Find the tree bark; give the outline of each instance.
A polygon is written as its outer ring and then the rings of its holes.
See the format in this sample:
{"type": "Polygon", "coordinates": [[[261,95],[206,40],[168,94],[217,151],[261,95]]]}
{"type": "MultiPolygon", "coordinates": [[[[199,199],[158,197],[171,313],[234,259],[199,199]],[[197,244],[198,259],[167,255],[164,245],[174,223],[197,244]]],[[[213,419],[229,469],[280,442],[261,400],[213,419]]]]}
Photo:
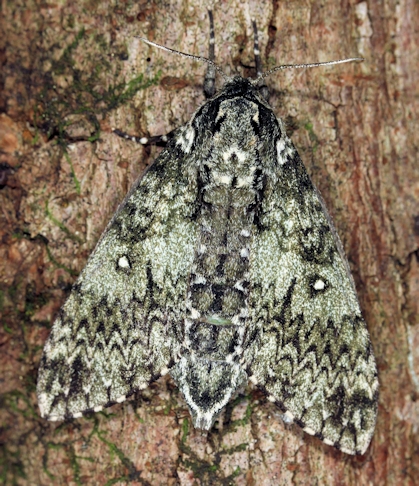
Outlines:
{"type": "Polygon", "coordinates": [[[55,316],[106,225],[130,186],[158,154],[159,148],[146,148],[114,136],[113,127],[143,136],[166,133],[186,122],[204,99],[202,89],[205,65],[143,45],[135,35],[141,35],[176,50],[207,56],[208,22],[205,3],[194,1],[185,3],[96,1],[48,3],[4,0],[2,6],[0,53],[2,90],[0,96],[0,308],[2,325],[0,329],[1,451],[0,480],[7,484],[232,484],[413,485],[419,476],[419,171],[416,153],[419,142],[417,125],[419,102],[419,4],[410,0],[331,1],[224,1],[214,6],[217,63],[229,74],[254,75],[252,19],[257,19],[264,68],[284,64],[323,61],[362,55],[365,62],[307,70],[289,70],[268,77],[272,108],[283,121],[309,172],[323,196],[345,247],[377,359],[380,383],[378,420],[373,442],[364,456],[351,457],[280,421],[280,411],[251,385],[226,409],[218,425],[204,438],[194,430],[184,401],[170,378],[161,379],[136,397],[97,414],[65,423],[48,423],[39,417],[35,392],[38,365],[43,346],[55,316]]]}

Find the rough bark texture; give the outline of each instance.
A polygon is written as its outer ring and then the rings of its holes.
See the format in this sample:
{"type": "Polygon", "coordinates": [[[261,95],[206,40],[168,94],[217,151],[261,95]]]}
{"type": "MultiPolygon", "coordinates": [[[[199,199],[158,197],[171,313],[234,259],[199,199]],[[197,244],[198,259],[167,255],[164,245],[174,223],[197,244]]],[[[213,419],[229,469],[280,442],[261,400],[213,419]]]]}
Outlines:
{"type": "Polygon", "coordinates": [[[205,66],[145,46],[134,36],[140,34],[170,47],[193,53],[206,55],[208,25],[206,7],[203,2],[163,2],[100,0],[46,2],[3,0],[0,39],[1,86],[0,103],[0,330],[1,446],[0,481],[9,484],[232,484],[413,485],[419,476],[419,170],[416,153],[419,142],[417,123],[419,103],[419,3],[412,0],[275,1],[221,2],[214,4],[217,60],[227,71],[253,75],[251,18],[258,20],[265,66],[363,55],[365,63],[275,74],[268,79],[274,111],[287,122],[288,131],[325,199],[347,251],[378,363],[381,388],[377,429],[369,451],[362,457],[347,456],[279,420],[279,411],[250,385],[226,410],[220,427],[212,429],[206,441],[193,429],[186,406],[170,379],[160,380],[138,397],[94,416],[60,424],[44,422],[38,415],[35,391],[37,369],[43,345],[55,315],[117,205],[136,178],[157,154],[157,149],[146,149],[112,135],[111,126],[142,135],[165,133],[185,122],[203,100],[202,83],[205,66]]]}

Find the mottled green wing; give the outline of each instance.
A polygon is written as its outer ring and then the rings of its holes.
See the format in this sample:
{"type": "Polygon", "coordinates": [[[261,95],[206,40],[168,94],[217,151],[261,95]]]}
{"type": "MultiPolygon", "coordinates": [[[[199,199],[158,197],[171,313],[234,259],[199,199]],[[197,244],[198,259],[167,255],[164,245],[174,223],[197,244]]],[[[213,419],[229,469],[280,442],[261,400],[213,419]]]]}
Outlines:
{"type": "Polygon", "coordinates": [[[280,407],[289,421],[293,420],[309,433],[349,454],[364,453],[371,439],[376,421],[378,386],[376,366],[367,329],[361,313],[345,257],[318,192],[313,186],[295,149],[286,137],[277,143],[278,169],[267,182],[260,214],[259,232],[255,234],[251,257],[251,309],[253,326],[260,330],[257,355],[247,370],[251,380],[267,393],[269,399],[280,407]]]}
{"type": "Polygon", "coordinates": [[[51,420],[59,420],[70,417],[77,417],[87,411],[97,411],[116,402],[120,402],[137,390],[147,387],[150,382],[165,374],[176,359],[182,330],[187,279],[194,254],[195,229],[192,223],[193,202],[196,196],[195,178],[190,176],[191,164],[186,164],[182,150],[174,145],[160,156],[150,170],[136,185],[119,209],[105,231],[56,319],[45,347],[40,366],[37,393],[42,416],[51,420]]]}

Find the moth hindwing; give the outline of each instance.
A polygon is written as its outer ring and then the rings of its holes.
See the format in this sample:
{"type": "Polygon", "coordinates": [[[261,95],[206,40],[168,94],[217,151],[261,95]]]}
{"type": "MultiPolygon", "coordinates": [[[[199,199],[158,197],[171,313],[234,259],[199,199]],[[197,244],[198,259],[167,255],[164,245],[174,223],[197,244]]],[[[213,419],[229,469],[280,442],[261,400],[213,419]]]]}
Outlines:
{"type": "MultiPolygon", "coordinates": [[[[283,126],[265,99],[259,82],[237,76],[228,79],[221,90],[199,108],[188,123],[172,133],[165,148],[147,173],[135,185],[114,216],[59,313],[46,344],[39,371],[38,398],[42,416],[53,421],[77,417],[120,401],[169,372],[183,393],[196,427],[209,430],[220,412],[242,385],[251,380],[282,410],[287,421],[292,420],[309,433],[349,454],[364,453],[371,439],[376,421],[378,387],[376,363],[344,254],[324,205],[283,126]]],[[[205,86],[208,95],[213,95],[215,68],[211,58],[205,86]]],[[[255,28],[256,65],[261,69],[255,28]]]]}

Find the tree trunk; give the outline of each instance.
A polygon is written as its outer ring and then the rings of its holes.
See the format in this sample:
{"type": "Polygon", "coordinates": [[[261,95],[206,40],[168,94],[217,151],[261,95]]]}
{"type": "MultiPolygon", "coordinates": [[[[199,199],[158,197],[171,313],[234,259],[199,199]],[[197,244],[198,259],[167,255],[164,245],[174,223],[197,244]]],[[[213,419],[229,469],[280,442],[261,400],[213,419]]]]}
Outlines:
{"type": "Polygon", "coordinates": [[[39,417],[35,389],[40,356],[54,318],[105,227],[126,192],[159,152],[159,148],[146,148],[113,135],[112,127],[142,136],[164,134],[186,122],[203,101],[202,85],[205,65],[149,47],[135,37],[141,35],[169,47],[206,57],[208,48],[208,21],[205,3],[194,1],[186,3],[97,1],[44,3],[20,0],[3,3],[0,42],[2,92],[0,98],[0,235],[1,389],[2,455],[0,478],[6,484],[232,484],[413,485],[419,476],[419,171],[416,153],[419,142],[417,119],[419,104],[419,3],[411,1],[369,1],[221,2],[214,6],[217,62],[227,74],[254,76],[252,18],[257,20],[264,67],[363,56],[364,62],[315,69],[282,71],[269,76],[270,104],[282,119],[315,184],[323,195],[347,253],[378,364],[380,391],[377,428],[371,445],[363,456],[348,456],[280,420],[280,411],[250,384],[227,409],[205,439],[193,427],[186,404],[170,378],[161,379],[134,398],[94,415],[63,423],[49,423],[39,417]]]}

